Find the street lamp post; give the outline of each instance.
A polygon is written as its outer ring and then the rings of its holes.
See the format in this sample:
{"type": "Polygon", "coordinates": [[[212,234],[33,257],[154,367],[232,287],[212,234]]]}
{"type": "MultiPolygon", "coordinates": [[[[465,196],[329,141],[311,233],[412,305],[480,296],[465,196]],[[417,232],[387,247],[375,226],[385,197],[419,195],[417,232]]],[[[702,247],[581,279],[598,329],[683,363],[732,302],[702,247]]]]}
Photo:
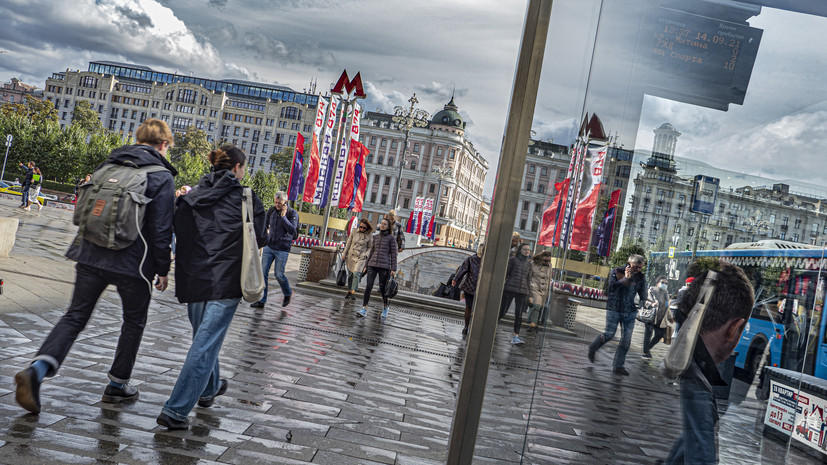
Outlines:
{"type": "Polygon", "coordinates": [[[429,115],[425,110],[414,108],[418,101],[414,93],[408,101],[410,105],[409,109],[401,106],[394,107],[394,115],[391,120],[396,123],[405,130],[405,137],[402,151],[401,160],[399,160],[399,171],[397,179],[397,183],[393,198],[392,205],[395,210],[399,208],[398,202],[401,186],[402,171],[405,164],[405,158],[408,147],[410,131],[414,127],[425,127],[428,123],[429,115]]]}
{"type": "Polygon", "coordinates": [[[2,172],[0,172],[0,180],[1,182],[4,178],[6,163],[10,147],[12,143],[13,137],[13,135],[9,134],[6,138],[5,142],[6,148],[3,165],[2,170],[2,172]]]}
{"type": "Polygon", "coordinates": [[[433,215],[435,228],[436,229],[438,215],[439,211],[442,188],[443,181],[447,180],[450,181],[454,180],[453,167],[447,167],[443,158],[443,164],[432,168],[431,173],[439,178],[436,200],[435,202],[433,215]]]}

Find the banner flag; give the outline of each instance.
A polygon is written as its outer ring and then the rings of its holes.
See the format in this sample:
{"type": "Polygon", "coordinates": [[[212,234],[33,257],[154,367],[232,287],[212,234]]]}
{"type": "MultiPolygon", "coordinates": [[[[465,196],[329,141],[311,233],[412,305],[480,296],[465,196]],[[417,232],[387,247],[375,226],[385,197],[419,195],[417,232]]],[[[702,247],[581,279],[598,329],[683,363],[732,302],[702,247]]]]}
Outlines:
{"type": "Polygon", "coordinates": [[[330,182],[333,160],[330,153],[333,141],[333,136],[332,134],[339,108],[339,99],[335,97],[331,97],[324,129],[324,136],[322,140],[322,147],[320,155],[320,162],[318,180],[316,188],[316,194],[312,203],[325,208],[330,188],[330,182]]]}
{"type": "Polygon", "coordinates": [[[303,193],[303,162],[304,158],[303,154],[304,146],[304,136],[299,132],[297,135],[296,144],[294,150],[294,155],[289,179],[288,186],[288,200],[298,200],[300,192],[303,193]]]}
{"type": "Polygon", "coordinates": [[[421,227],[418,223],[418,233],[421,235],[428,236],[428,229],[430,225],[431,218],[433,214],[434,200],[430,198],[426,199],[423,207],[421,227]]]}
{"type": "Polygon", "coordinates": [[[540,245],[549,247],[556,246],[559,242],[559,232],[562,218],[563,196],[568,187],[568,180],[564,180],[553,185],[557,193],[554,199],[543,213],[541,230],[539,235],[538,242],[540,245]]]}
{"type": "Polygon", "coordinates": [[[428,230],[428,234],[427,237],[432,240],[434,240],[435,223],[435,219],[436,215],[433,215],[431,218],[428,230]]]}
{"type": "Polygon", "coordinates": [[[608,150],[608,145],[596,148],[588,148],[583,171],[583,180],[578,201],[572,223],[571,250],[587,251],[592,234],[592,225],[601,187],[605,161],[608,150]]]}
{"type": "MultiPolygon", "coordinates": [[[[358,143],[359,137],[361,113],[361,107],[355,102],[352,109],[349,135],[347,144],[343,140],[343,148],[340,154],[340,166],[343,159],[346,161],[340,184],[340,193],[336,188],[336,179],[334,182],[334,191],[333,195],[337,199],[339,208],[348,208],[353,200],[354,170],[358,156],[357,147],[354,142],[358,143]],[[345,143],[348,147],[345,151],[345,143]]],[[[337,171],[337,180],[339,175],[337,171]]]]}
{"type": "Polygon", "coordinates": [[[414,211],[412,210],[409,215],[408,221],[406,225],[405,232],[407,233],[411,233],[414,221],[414,211]]]}
{"type": "Polygon", "coordinates": [[[324,98],[320,97],[316,110],[316,115],[314,125],[314,130],[311,141],[311,150],[308,168],[308,172],[304,187],[303,202],[312,202],[314,198],[319,174],[320,163],[319,148],[319,138],[324,122],[327,106],[327,102],[324,98]]]}
{"type": "Polygon", "coordinates": [[[565,209],[564,210],[559,234],[560,238],[558,244],[560,247],[567,248],[570,225],[569,223],[572,211],[574,207],[572,204],[576,201],[576,196],[575,189],[577,185],[577,176],[579,172],[579,168],[581,163],[581,154],[582,150],[578,141],[572,154],[567,174],[568,188],[564,196],[565,209]]]}
{"type": "Polygon", "coordinates": [[[410,221],[406,232],[417,234],[421,226],[421,216],[424,200],[424,198],[417,196],[415,199],[414,207],[411,213],[411,221],[410,221]],[[416,225],[420,225],[419,229],[416,225]]]}
{"type": "Polygon", "coordinates": [[[595,230],[593,241],[597,248],[598,254],[607,258],[610,254],[610,249],[612,241],[615,224],[617,206],[619,202],[621,190],[619,189],[613,192],[609,201],[608,208],[604,215],[604,217],[600,224],[595,230]]]}
{"type": "Polygon", "coordinates": [[[370,152],[362,143],[357,141],[359,155],[354,170],[354,193],[351,210],[354,212],[361,212],[362,210],[367,184],[367,174],[365,168],[365,159],[370,152]]]}

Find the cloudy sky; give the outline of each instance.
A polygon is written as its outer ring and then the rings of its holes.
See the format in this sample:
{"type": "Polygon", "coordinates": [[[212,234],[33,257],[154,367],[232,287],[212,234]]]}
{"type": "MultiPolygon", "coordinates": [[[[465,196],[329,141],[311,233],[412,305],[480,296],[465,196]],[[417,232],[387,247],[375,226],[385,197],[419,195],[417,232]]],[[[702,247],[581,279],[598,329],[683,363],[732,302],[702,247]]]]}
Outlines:
{"type": "MultiPolygon", "coordinates": [[[[329,87],[343,70],[361,71],[368,95],[367,109],[389,111],[416,93],[422,108],[434,114],[454,95],[467,124],[467,136],[491,164],[485,193],[491,193],[508,106],[526,3],[519,0],[421,0],[415,1],[379,0],[4,0],[0,5],[0,67],[0,79],[7,81],[13,77],[41,87],[52,72],[87,68],[89,60],[112,60],[146,65],[156,69],[219,79],[234,78],[286,85],[301,92],[315,79],[320,89],[329,87]]],[[[765,8],[748,22],[764,32],[744,105],[731,105],[726,112],[654,97],[629,99],[630,74],[645,69],[635,51],[649,46],[641,22],[643,0],[605,3],[598,0],[555,0],[534,127],[537,137],[569,145],[583,110],[600,114],[608,131],[627,147],[651,148],[652,128],[669,121],[682,133],[677,152],[725,167],[784,178],[797,177],[818,184],[823,170],[812,169],[825,145],[827,119],[825,67],[819,34],[827,24],[824,18],[765,8]],[[590,67],[593,46],[598,66],[590,67]]]]}

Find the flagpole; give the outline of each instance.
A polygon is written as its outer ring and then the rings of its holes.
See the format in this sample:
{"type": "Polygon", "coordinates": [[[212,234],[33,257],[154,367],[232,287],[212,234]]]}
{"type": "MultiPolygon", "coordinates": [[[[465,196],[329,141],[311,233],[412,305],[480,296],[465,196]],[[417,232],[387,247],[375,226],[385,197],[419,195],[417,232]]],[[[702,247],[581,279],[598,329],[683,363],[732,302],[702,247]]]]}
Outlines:
{"type": "MultiPolygon", "coordinates": [[[[594,221],[596,216],[597,208],[599,204],[600,195],[598,194],[597,200],[592,215],[585,257],[584,262],[587,266],[589,264],[590,254],[590,249],[592,244],[594,229],[594,221]]],[[[601,188],[603,182],[607,177],[605,167],[606,158],[608,158],[608,141],[604,148],[606,150],[606,154],[604,156],[602,172],[601,177],[601,188]]],[[[585,275],[581,275],[581,285],[584,285],[585,281],[585,275]]]]}
{"type": "Polygon", "coordinates": [[[565,231],[565,238],[561,238],[561,245],[563,245],[563,258],[561,268],[561,281],[565,273],[565,267],[568,257],[571,243],[571,239],[573,227],[573,219],[579,196],[582,173],[582,169],[585,164],[585,158],[587,154],[589,141],[589,136],[587,131],[585,139],[578,137],[578,144],[582,153],[579,157],[578,161],[575,165],[575,170],[572,174],[574,184],[574,188],[572,191],[571,208],[568,212],[564,212],[564,224],[569,224],[565,231]]]}
{"type": "MultiPolygon", "coordinates": [[[[341,109],[341,114],[337,114],[337,127],[335,149],[335,156],[333,165],[334,169],[333,173],[329,173],[325,181],[329,186],[326,197],[323,223],[320,238],[320,242],[323,246],[326,240],[326,236],[329,222],[331,206],[331,201],[333,190],[333,182],[335,182],[336,172],[339,163],[342,140],[341,134],[342,126],[342,119],[346,117],[347,113],[352,101],[342,99],[344,104],[341,109]]],[[[347,121],[343,126],[347,127],[347,121]]],[[[349,133],[347,137],[349,138],[349,133]]]]}

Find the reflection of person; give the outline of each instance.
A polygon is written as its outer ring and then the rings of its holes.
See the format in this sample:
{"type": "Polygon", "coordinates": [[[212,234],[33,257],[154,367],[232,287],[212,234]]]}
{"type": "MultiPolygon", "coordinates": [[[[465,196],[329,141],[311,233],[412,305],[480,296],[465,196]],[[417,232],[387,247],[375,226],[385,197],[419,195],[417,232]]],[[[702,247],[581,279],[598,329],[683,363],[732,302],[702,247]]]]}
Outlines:
{"type": "Polygon", "coordinates": [[[362,271],[365,268],[368,257],[373,244],[373,238],[372,234],[373,228],[368,219],[362,218],[359,222],[357,229],[349,237],[343,251],[343,255],[348,272],[348,285],[349,289],[345,300],[356,301],[355,294],[361,277],[362,271]]]}
{"type": "Polygon", "coordinates": [[[391,225],[391,233],[395,238],[397,242],[398,252],[402,252],[404,249],[405,238],[404,234],[404,230],[399,220],[399,218],[395,210],[390,210],[388,214],[385,215],[385,218],[388,219],[391,225]]]}
{"type": "MultiPolygon", "coordinates": [[[[704,318],[702,322],[690,365],[681,377],[682,435],[677,439],[666,460],[665,464],[718,464],[717,438],[718,410],[712,386],[725,385],[716,366],[728,358],[738,343],[751,312],[754,301],[753,289],[743,271],[739,268],[724,261],[716,260],[718,271],[711,296],[707,300],[704,318]]],[[[678,317],[680,321],[686,318],[698,300],[700,293],[706,286],[705,280],[707,272],[695,277],[695,282],[679,305],[678,317]]]]}
{"type": "MultiPolygon", "coordinates": [[[[212,170],[202,177],[197,187],[177,200],[174,222],[178,237],[187,238],[179,243],[175,274],[176,284],[176,296],[181,303],[186,303],[189,318],[193,331],[192,343],[170,396],[156,420],[158,424],[171,430],[186,429],[188,425],[187,417],[196,403],[202,407],[211,407],[215,398],[225,393],[229,382],[220,378],[218,354],[242,296],[241,282],[243,229],[243,187],[239,181],[245,174],[246,157],[243,151],[232,145],[225,145],[210,152],[208,158],[212,170]]],[[[263,246],[267,241],[265,209],[254,192],[252,196],[254,229],[258,246],[263,246]]]]}
{"type": "Polygon", "coordinates": [[[590,362],[594,363],[595,354],[602,346],[613,338],[619,325],[621,327],[622,335],[614,357],[613,366],[614,373],[622,375],[629,375],[628,371],[624,368],[626,355],[629,349],[636,319],[636,307],[634,301],[636,294],[642,303],[646,301],[646,289],[644,276],[641,272],[644,265],[644,258],[639,255],[631,255],[625,267],[619,267],[612,270],[609,276],[608,292],[606,310],[606,329],[592,343],[589,347],[588,356],[590,362]]]}
{"type": "Polygon", "coordinates": [[[108,374],[110,381],[104,391],[102,402],[121,402],[135,400],[139,397],[138,389],[128,384],[134,366],[145,325],[151,296],[151,278],[158,276],[155,287],[162,292],[167,286],[167,276],[170,266],[170,245],[172,232],[173,196],[174,189],[173,176],[177,171],[165,158],[168,149],[173,143],[174,137],[166,123],[156,119],[147,119],[135,133],[138,144],[117,148],[111,153],[105,163],[123,164],[129,162],[141,166],[159,165],[167,169],[159,172],[148,173],[145,195],[152,200],[147,204],[141,234],[147,241],[137,240],[120,251],[98,246],[85,239],[75,240],[65,255],[76,262],[76,277],[71,303],[66,313],[52,330],[39,350],[32,365],[15,376],[17,386],[16,401],[31,413],[40,413],[39,388],[45,376],[54,376],[62,365],[72,345],[88,322],[99,298],[108,285],[114,285],[121,298],[123,309],[123,321],[114,359],[108,374]]]}
{"type": "Polygon", "coordinates": [[[474,300],[481,263],[481,259],[484,253],[484,243],[478,249],[475,255],[466,258],[456,271],[451,282],[451,286],[457,286],[458,283],[465,297],[465,307],[464,320],[465,324],[462,333],[463,337],[467,335],[472,313],[474,300]]]}
{"type": "Polygon", "coordinates": [[[514,257],[517,253],[517,249],[518,247],[522,242],[520,234],[516,231],[515,230],[512,234],[510,249],[510,257],[514,257]]]}
{"type": "Polygon", "coordinates": [[[288,198],[286,192],[281,191],[274,193],[274,206],[269,209],[267,213],[268,237],[267,243],[262,252],[262,271],[264,276],[265,286],[263,295],[260,301],[252,303],[251,307],[259,308],[264,307],[268,296],[268,276],[271,265],[273,265],[274,274],[284,296],[282,307],[287,306],[291,300],[292,292],[288,279],[284,274],[286,265],[292,245],[294,235],[298,227],[298,213],[287,205],[288,198]]]}
{"type": "Polygon", "coordinates": [[[646,304],[656,307],[655,319],[654,323],[645,323],[645,328],[643,344],[643,358],[651,358],[651,348],[664,338],[668,325],[668,321],[673,318],[668,313],[668,282],[666,276],[660,276],[656,278],[655,285],[650,287],[646,304]]]}
{"type": "Polygon", "coordinates": [[[390,276],[394,276],[397,268],[397,258],[398,248],[396,239],[392,233],[392,227],[388,219],[382,219],[379,226],[379,233],[374,238],[372,247],[366,263],[366,286],[363,299],[363,307],[357,311],[357,315],[362,317],[366,316],[367,308],[371,295],[373,285],[378,274],[380,291],[383,301],[383,310],[381,314],[381,318],[387,317],[389,312],[389,305],[386,293],[386,287],[390,276]]]}
{"type": "Polygon", "coordinates": [[[499,319],[502,319],[506,314],[512,301],[516,302],[515,306],[514,329],[513,335],[511,343],[515,345],[521,345],[525,342],[519,338],[519,334],[522,322],[522,315],[530,301],[532,274],[532,269],[531,264],[528,258],[531,253],[529,245],[524,242],[517,247],[517,254],[509,259],[506,274],[499,315],[499,319]]]}
{"type": "Polygon", "coordinates": [[[539,325],[542,326],[546,323],[548,308],[546,304],[550,292],[551,282],[551,269],[550,265],[551,255],[551,251],[542,251],[534,256],[532,262],[532,270],[531,293],[532,302],[526,318],[529,324],[530,328],[535,328],[539,325]]]}

